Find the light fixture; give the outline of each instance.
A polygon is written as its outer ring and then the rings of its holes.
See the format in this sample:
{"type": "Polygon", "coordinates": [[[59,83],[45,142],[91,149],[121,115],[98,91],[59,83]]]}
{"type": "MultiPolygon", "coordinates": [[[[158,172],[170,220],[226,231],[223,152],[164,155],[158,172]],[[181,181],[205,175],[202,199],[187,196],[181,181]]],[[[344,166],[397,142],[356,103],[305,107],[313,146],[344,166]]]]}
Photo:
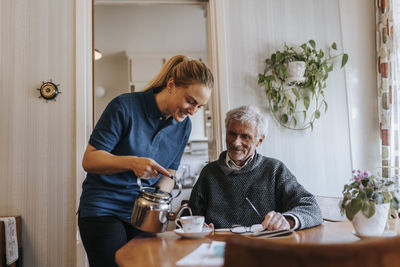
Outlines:
{"type": "Polygon", "coordinates": [[[95,89],[95,96],[98,98],[104,97],[106,93],[106,91],[104,87],[102,86],[96,86],[95,89]]]}
{"type": "Polygon", "coordinates": [[[102,58],[102,54],[99,50],[95,49],[94,56],[95,60],[100,60],[98,59],[102,58]]]}

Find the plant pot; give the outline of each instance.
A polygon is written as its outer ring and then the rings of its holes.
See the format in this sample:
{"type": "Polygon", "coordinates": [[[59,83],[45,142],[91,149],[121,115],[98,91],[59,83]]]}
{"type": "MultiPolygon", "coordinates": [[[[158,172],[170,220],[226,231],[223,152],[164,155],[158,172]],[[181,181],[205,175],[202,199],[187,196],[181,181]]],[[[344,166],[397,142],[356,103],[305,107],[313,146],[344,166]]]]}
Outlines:
{"type": "Polygon", "coordinates": [[[305,81],[304,75],[305,71],[306,65],[304,61],[292,61],[294,62],[289,62],[287,65],[287,74],[286,81],[287,83],[294,82],[301,82],[305,81]]]}
{"type": "Polygon", "coordinates": [[[375,205],[375,211],[374,215],[370,218],[368,218],[360,211],[355,215],[352,221],[353,226],[357,234],[364,236],[381,236],[384,232],[388,217],[389,213],[390,203],[381,204],[375,205]]]}

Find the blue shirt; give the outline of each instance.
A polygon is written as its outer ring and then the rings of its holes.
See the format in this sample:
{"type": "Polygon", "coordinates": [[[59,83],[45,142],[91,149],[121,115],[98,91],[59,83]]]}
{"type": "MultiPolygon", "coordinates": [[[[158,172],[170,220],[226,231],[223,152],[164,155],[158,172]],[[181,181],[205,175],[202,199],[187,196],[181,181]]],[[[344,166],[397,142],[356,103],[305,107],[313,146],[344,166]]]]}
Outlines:
{"type": "MultiPolygon", "coordinates": [[[[183,121],[179,123],[172,116],[167,119],[161,113],[155,101],[155,88],[147,91],[123,94],[112,100],[107,107],[96,125],[88,143],[98,150],[103,150],[115,155],[131,155],[151,158],[166,169],[178,169],[182,155],[191,131],[191,122],[188,117],[183,121]]],[[[88,172],[82,187],[83,191],[80,199],[79,212],[81,217],[104,216],[114,215],[129,222],[135,199],[139,192],[136,176],[132,170],[108,175],[101,175],[88,172]]],[[[161,176],[150,179],[142,179],[143,186],[153,186],[161,176]]]]}

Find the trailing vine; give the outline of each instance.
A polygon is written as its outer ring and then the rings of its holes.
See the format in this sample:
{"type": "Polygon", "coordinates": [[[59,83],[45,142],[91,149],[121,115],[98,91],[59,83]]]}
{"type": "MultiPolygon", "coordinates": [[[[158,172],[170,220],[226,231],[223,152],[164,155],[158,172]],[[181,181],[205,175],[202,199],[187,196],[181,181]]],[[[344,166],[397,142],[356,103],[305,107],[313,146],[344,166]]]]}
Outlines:
{"type": "Polygon", "coordinates": [[[273,114],[275,119],[285,128],[297,130],[303,130],[309,128],[313,129],[315,120],[320,118],[322,109],[325,113],[328,108],[328,104],[325,98],[326,81],[329,73],[333,70],[333,63],[336,58],[341,57],[341,68],[344,67],[348,60],[348,56],[345,52],[337,55],[331,55],[331,50],[337,50],[337,44],[333,42],[326,52],[316,48],[316,44],[314,40],[310,40],[299,47],[290,47],[285,44],[283,51],[277,51],[265,60],[265,66],[264,73],[258,74],[258,85],[264,85],[269,105],[273,114]],[[305,67],[304,82],[286,82],[287,78],[287,63],[296,61],[305,61],[305,67]]]}

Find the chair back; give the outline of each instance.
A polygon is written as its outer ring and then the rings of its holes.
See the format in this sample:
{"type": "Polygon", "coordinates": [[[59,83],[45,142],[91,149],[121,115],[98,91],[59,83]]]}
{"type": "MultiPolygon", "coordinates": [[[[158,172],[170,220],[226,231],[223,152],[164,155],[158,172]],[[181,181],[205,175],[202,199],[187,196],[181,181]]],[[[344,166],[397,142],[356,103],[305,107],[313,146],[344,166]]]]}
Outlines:
{"type": "Polygon", "coordinates": [[[333,222],[346,221],[348,220],[345,215],[341,215],[339,204],[342,198],[338,197],[331,197],[319,196],[315,196],[317,203],[319,206],[321,210],[323,219],[326,221],[333,222]]]}
{"type": "Polygon", "coordinates": [[[253,267],[264,266],[272,267],[276,266],[295,267],[323,267],[352,267],[356,266],[371,267],[389,267],[400,266],[400,237],[384,238],[378,239],[364,240],[352,243],[318,244],[314,243],[302,244],[295,244],[279,242],[272,240],[258,239],[240,236],[234,236],[227,241],[225,252],[225,260],[224,267],[236,267],[249,266],[253,267]]]}

